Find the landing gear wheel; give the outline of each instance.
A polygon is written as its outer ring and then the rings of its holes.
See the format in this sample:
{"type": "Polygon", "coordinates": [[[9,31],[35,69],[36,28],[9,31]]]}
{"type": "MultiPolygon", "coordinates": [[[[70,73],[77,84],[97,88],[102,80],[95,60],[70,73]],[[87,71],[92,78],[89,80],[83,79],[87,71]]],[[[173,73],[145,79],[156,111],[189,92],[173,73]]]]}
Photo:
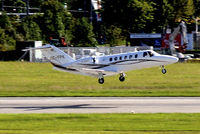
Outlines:
{"type": "Polygon", "coordinates": [[[101,85],[102,84],[104,83],[104,78],[99,78],[98,81],[101,85]]]}
{"type": "Polygon", "coordinates": [[[120,75],[119,79],[121,82],[125,81],[125,73],[120,73],[120,75]]]}
{"type": "Polygon", "coordinates": [[[121,82],[125,81],[125,77],[124,76],[120,76],[119,79],[121,82]]]}
{"type": "Polygon", "coordinates": [[[163,75],[164,73],[165,75],[167,71],[164,67],[162,70],[163,75]]]}

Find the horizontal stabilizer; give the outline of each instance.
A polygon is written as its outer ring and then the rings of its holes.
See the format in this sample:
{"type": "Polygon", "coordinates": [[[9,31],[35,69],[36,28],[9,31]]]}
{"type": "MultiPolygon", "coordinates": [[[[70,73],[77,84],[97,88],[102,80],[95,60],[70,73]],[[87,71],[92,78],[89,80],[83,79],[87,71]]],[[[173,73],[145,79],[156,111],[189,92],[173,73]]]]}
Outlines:
{"type": "Polygon", "coordinates": [[[33,47],[31,48],[32,47],[25,49],[23,49],[23,51],[36,50],[38,50],[52,48],[52,46],[50,45],[44,45],[46,46],[42,46],[34,48],[33,47]]]}

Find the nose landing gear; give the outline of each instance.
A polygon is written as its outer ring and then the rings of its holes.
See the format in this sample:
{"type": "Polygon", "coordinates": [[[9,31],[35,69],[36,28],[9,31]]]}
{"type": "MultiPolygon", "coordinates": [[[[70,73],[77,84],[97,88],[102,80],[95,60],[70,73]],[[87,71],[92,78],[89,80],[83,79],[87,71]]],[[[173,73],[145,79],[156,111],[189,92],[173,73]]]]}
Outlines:
{"type": "Polygon", "coordinates": [[[162,73],[165,74],[167,73],[167,71],[164,66],[165,65],[160,66],[162,67],[162,73]]]}
{"type": "Polygon", "coordinates": [[[104,78],[99,78],[98,80],[99,84],[103,84],[104,82],[104,78]]]}

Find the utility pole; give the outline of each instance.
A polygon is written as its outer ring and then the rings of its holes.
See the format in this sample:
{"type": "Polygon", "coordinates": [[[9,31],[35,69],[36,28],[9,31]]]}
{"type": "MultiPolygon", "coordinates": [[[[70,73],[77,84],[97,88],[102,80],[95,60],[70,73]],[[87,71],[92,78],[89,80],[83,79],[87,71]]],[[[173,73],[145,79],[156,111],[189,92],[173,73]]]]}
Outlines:
{"type": "Polygon", "coordinates": [[[4,0],[2,0],[2,11],[4,11],[4,0]]]}
{"type": "Polygon", "coordinates": [[[29,7],[30,9],[29,4],[29,0],[26,0],[26,10],[27,16],[28,16],[30,12],[29,11],[29,7]]]}
{"type": "Polygon", "coordinates": [[[92,14],[93,14],[92,11],[93,7],[92,2],[92,0],[89,1],[91,1],[90,4],[90,23],[92,24],[93,17],[92,14]]]}
{"type": "Polygon", "coordinates": [[[84,12],[84,17],[86,17],[86,3],[87,5],[86,0],[84,0],[84,10],[83,8],[84,12]]]}

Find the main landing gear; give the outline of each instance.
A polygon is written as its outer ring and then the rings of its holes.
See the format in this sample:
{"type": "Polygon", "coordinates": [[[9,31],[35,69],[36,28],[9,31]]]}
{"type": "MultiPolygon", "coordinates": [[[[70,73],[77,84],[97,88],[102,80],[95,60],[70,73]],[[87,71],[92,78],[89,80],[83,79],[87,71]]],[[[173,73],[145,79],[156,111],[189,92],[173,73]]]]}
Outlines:
{"type": "MultiPolygon", "coordinates": [[[[103,84],[104,82],[104,78],[102,73],[99,73],[99,79],[98,80],[99,84],[103,84]]],[[[125,73],[120,73],[120,75],[119,79],[121,82],[125,81],[125,73]]]]}
{"type": "Polygon", "coordinates": [[[104,78],[102,73],[99,73],[99,79],[98,80],[99,84],[103,84],[104,82],[104,78]]]}
{"type": "Polygon", "coordinates": [[[119,79],[121,82],[125,81],[125,74],[124,73],[120,73],[120,75],[119,79]]]}
{"type": "Polygon", "coordinates": [[[160,66],[162,67],[162,73],[165,74],[166,74],[167,70],[165,69],[164,65],[160,66]]]}

